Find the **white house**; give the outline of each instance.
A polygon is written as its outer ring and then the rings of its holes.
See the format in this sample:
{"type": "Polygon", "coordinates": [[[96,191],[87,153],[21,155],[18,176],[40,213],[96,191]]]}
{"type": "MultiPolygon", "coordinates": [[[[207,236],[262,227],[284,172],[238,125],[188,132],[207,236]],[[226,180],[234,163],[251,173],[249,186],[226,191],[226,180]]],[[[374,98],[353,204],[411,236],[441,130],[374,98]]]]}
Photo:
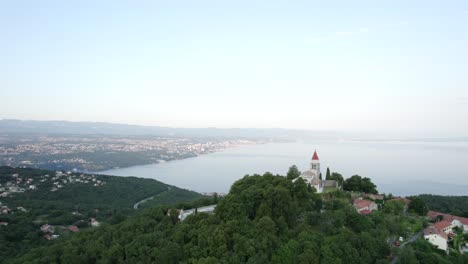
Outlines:
{"type": "Polygon", "coordinates": [[[446,233],[440,230],[433,226],[430,226],[424,230],[424,239],[431,243],[433,245],[437,248],[442,250],[447,251],[448,247],[447,243],[448,239],[448,237],[446,233]]]}
{"type": "Polygon", "coordinates": [[[463,230],[463,233],[468,233],[468,218],[456,216],[439,212],[433,211],[429,211],[426,216],[432,220],[442,219],[437,223],[445,221],[451,223],[451,230],[453,227],[457,227],[463,230]]]}
{"type": "Polygon", "coordinates": [[[434,227],[439,230],[442,231],[447,234],[452,233],[452,229],[453,227],[452,223],[448,221],[443,220],[438,222],[437,222],[433,224],[434,227]]]}

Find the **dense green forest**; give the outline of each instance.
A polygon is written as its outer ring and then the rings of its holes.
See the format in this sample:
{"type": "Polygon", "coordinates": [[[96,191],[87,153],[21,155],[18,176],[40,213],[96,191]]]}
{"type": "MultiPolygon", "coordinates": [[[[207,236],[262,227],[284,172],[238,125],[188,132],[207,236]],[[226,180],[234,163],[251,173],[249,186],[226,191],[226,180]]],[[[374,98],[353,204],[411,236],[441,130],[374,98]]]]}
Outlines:
{"type": "Polygon", "coordinates": [[[464,217],[468,217],[468,196],[445,196],[437,195],[426,194],[417,196],[423,200],[428,206],[431,210],[460,216],[464,217]]]}
{"type": "MultiPolygon", "coordinates": [[[[74,179],[80,179],[80,174],[72,174],[55,178],[55,172],[35,169],[24,169],[5,167],[0,167],[0,183],[4,189],[13,186],[17,188],[29,186],[21,183],[16,184],[18,178],[24,179],[33,179],[32,183],[36,189],[12,193],[6,197],[0,197],[1,204],[12,210],[9,214],[0,214],[0,222],[7,222],[8,226],[0,226],[0,263],[6,258],[26,251],[38,245],[43,245],[50,242],[44,239],[39,227],[44,224],[56,225],[65,228],[70,225],[75,225],[84,230],[89,228],[89,219],[94,218],[101,222],[114,224],[122,221],[127,217],[135,213],[133,207],[135,203],[143,199],[153,196],[155,197],[152,206],[168,205],[191,200],[201,197],[200,194],[165,184],[152,179],[145,179],[133,177],[122,177],[98,175],[94,176],[84,175],[90,179],[88,183],[62,183],[74,179]],[[54,191],[50,191],[55,187],[54,182],[60,182],[64,186],[54,191]],[[94,183],[100,181],[101,185],[95,186],[94,183]],[[170,197],[170,199],[162,199],[158,197],[170,197]],[[13,177],[16,173],[19,176],[13,177]],[[8,182],[11,186],[7,187],[8,182]]],[[[70,236],[69,232],[59,232],[62,237],[70,236]]]]}
{"type": "MultiPolygon", "coordinates": [[[[389,263],[394,260],[398,263],[468,263],[468,256],[456,254],[447,255],[421,238],[400,248],[394,246],[393,241],[400,236],[406,239],[419,232],[430,223],[418,214],[425,214],[412,207],[408,212],[401,201],[388,201],[382,204],[380,210],[368,215],[360,215],[352,205],[352,192],[338,190],[319,195],[302,181],[293,182],[286,177],[267,173],[263,175],[248,175],[233,184],[228,195],[221,197],[206,197],[152,180],[106,176],[96,176],[107,184],[87,190],[84,186],[67,185],[59,191],[43,193],[25,192],[19,202],[26,208],[32,208],[27,212],[15,212],[15,218],[5,219],[12,222],[7,228],[19,224],[27,229],[13,232],[0,229],[0,249],[3,253],[0,262],[11,263],[338,263],[389,263]],[[97,228],[84,228],[74,235],[63,234],[61,238],[51,241],[44,240],[38,228],[46,218],[49,223],[71,223],[81,218],[69,213],[76,210],[87,217],[96,217],[105,223],[97,228]],[[219,204],[213,214],[197,213],[180,222],[176,214],[167,215],[169,209],[197,207],[215,203],[219,204]],[[155,197],[140,205],[140,210],[132,210],[133,203],[149,196],[155,197]],[[35,205],[40,209],[32,209],[35,205]]],[[[369,178],[354,176],[342,181],[349,189],[378,191],[369,178]]],[[[35,177],[51,172],[35,170],[24,170],[19,175],[35,177]]],[[[1,168],[4,182],[17,169],[1,168]]],[[[427,210],[424,197],[411,197],[427,210]]],[[[6,204],[15,201],[13,196],[1,199],[6,204]]],[[[288,176],[296,174],[293,167],[288,176]]],[[[429,209],[435,210],[429,201],[429,209]]]]}
{"type": "Polygon", "coordinates": [[[292,182],[285,177],[267,173],[262,176],[258,175],[246,176],[234,183],[228,195],[220,200],[214,214],[201,213],[190,216],[183,222],[179,222],[176,215],[166,216],[166,208],[150,208],[115,225],[108,225],[81,233],[69,239],[54,243],[48,246],[35,249],[16,259],[11,263],[357,263],[389,263],[396,254],[401,254],[400,263],[413,258],[418,251],[430,255],[434,260],[443,259],[449,263],[466,263],[468,259],[461,256],[449,257],[431,249],[426,241],[421,240],[406,250],[399,251],[387,242],[388,238],[399,236],[406,237],[421,230],[427,223],[415,214],[405,213],[403,204],[396,202],[390,202],[387,208],[366,216],[360,214],[350,205],[351,197],[350,192],[342,191],[319,194],[301,181],[292,182]]]}

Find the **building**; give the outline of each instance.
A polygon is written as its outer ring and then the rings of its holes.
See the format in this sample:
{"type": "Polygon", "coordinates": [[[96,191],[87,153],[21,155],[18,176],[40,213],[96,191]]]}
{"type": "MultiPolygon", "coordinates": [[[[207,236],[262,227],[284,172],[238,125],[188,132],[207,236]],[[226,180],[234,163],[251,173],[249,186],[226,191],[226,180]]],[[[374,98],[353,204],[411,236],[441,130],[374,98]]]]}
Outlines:
{"type": "Polygon", "coordinates": [[[320,167],[320,163],[318,155],[316,151],[314,151],[311,161],[310,165],[310,169],[304,172],[297,178],[292,181],[294,182],[299,179],[302,179],[305,183],[314,187],[317,191],[319,193],[323,192],[324,188],[340,188],[340,187],[337,181],[333,180],[322,180],[320,179],[321,175],[320,167]]]}
{"type": "Polygon", "coordinates": [[[430,226],[423,231],[424,235],[424,239],[426,240],[437,248],[442,250],[447,251],[448,247],[447,240],[448,242],[448,235],[444,232],[440,230],[439,230],[434,226],[430,226]]]}
{"type": "Polygon", "coordinates": [[[373,211],[374,211],[378,210],[378,206],[375,202],[367,200],[360,199],[356,199],[353,201],[353,205],[359,213],[364,214],[369,214],[373,211]]]}
{"type": "Polygon", "coordinates": [[[439,212],[433,211],[428,211],[427,216],[430,220],[440,222],[445,221],[451,223],[451,229],[455,227],[457,227],[464,231],[462,232],[464,233],[468,233],[468,218],[456,216],[439,212]]]}
{"type": "Polygon", "coordinates": [[[433,224],[434,227],[439,230],[444,232],[444,233],[448,234],[452,233],[452,227],[453,227],[452,223],[448,221],[443,220],[438,222],[437,222],[433,224]]]}
{"type": "Polygon", "coordinates": [[[72,232],[78,232],[79,230],[79,228],[77,226],[73,225],[72,225],[68,227],[68,230],[72,232]]]}
{"type": "Polygon", "coordinates": [[[54,233],[54,227],[50,225],[46,224],[45,224],[41,226],[40,229],[42,232],[47,233],[54,233]]]}

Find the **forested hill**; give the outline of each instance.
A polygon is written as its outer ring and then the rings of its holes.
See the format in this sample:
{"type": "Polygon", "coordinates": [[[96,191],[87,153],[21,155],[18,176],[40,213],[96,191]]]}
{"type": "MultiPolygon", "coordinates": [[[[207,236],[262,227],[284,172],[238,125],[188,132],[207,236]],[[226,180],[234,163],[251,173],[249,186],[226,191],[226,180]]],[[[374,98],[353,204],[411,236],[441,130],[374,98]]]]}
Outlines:
{"type": "Polygon", "coordinates": [[[80,232],[91,228],[90,219],[95,219],[100,223],[118,223],[135,212],[133,205],[140,200],[154,196],[152,205],[174,204],[178,202],[189,201],[202,196],[200,194],[168,185],[152,179],[68,173],[58,173],[46,170],[0,167],[0,205],[2,209],[0,213],[0,222],[4,223],[0,228],[0,263],[7,257],[26,251],[30,248],[52,242],[45,239],[49,232],[41,232],[40,227],[45,224],[53,226],[55,230],[54,235],[59,235],[61,239],[72,234],[67,230],[71,226],[77,226],[80,232]]]}
{"type": "MultiPolygon", "coordinates": [[[[393,259],[391,247],[386,241],[391,237],[408,235],[408,232],[418,232],[423,226],[424,220],[413,214],[405,213],[403,203],[391,202],[384,209],[367,216],[359,214],[350,204],[352,194],[342,191],[318,194],[302,181],[293,182],[282,176],[275,176],[267,173],[262,176],[258,175],[248,176],[234,183],[228,195],[220,200],[214,214],[201,213],[190,216],[183,222],[179,222],[175,214],[166,215],[164,210],[156,208],[146,210],[141,214],[127,219],[120,223],[85,232],[64,241],[33,250],[13,261],[13,263],[207,263],[345,263],[351,264],[370,263],[388,263],[393,259]]],[[[436,261],[430,263],[463,263],[463,256],[451,257],[434,249],[425,240],[418,240],[418,258],[426,258],[436,261]],[[424,250],[420,249],[419,245],[426,246],[424,250]]],[[[401,257],[401,263],[409,263],[407,254],[401,257]]]]}
{"type": "MultiPolygon", "coordinates": [[[[468,263],[468,256],[451,252],[450,256],[443,251],[437,249],[423,239],[413,240],[408,239],[417,236],[428,223],[424,212],[417,213],[411,207],[406,211],[404,202],[397,200],[388,200],[379,206],[379,210],[367,215],[359,214],[352,205],[352,197],[359,193],[338,190],[317,194],[313,188],[300,181],[293,182],[285,176],[266,174],[262,175],[248,175],[233,184],[229,193],[220,199],[214,214],[195,213],[180,223],[177,214],[168,213],[167,206],[147,209],[125,219],[121,219],[97,228],[89,228],[85,231],[52,241],[42,241],[42,246],[25,250],[24,244],[16,243],[17,248],[22,248],[20,254],[14,257],[7,259],[7,263],[197,263],[338,263],[360,264],[365,263],[433,263],[468,263]],[[404,237],[406,246],[398,249],[394,243],[398,237],[404,237]]],[[[2,243],[16,237],[11,233],[0,240],[1,251],[16,250],[11,246],[7,247],[2,243]]],[[[35,235],[30,235],[21,242],[27,241],[35,235]]],[[[171,211],[182,207],[174,206],[171,211]]]]}
{"type": "Polygon", "coordinates": [[[464,217],[468,217],[468,196],[443,196],[439,195],[423,194],[423,195],[416,196],[420,198],[426,203],[430,210],[451,214],[464,217]]]}

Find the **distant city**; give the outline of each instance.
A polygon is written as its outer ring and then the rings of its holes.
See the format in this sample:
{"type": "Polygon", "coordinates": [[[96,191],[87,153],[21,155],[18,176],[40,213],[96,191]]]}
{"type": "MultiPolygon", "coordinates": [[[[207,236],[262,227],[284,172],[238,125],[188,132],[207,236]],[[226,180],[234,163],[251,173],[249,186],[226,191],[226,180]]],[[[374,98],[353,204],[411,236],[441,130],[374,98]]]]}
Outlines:
{"type": "Polygon", "coordinates": [[[258,139],[212,138],[168,137],[144,136],[110,136],[34,135],[12,136],[0,135],[0,165],[19,167],[27,167],[56,170],[75,171],[100,171],[114,168],[165,162],[172,160],[188,158],[219,151],[232,147],[243,145],[259,144],[268,142],[269,140],[258,139]]]}

